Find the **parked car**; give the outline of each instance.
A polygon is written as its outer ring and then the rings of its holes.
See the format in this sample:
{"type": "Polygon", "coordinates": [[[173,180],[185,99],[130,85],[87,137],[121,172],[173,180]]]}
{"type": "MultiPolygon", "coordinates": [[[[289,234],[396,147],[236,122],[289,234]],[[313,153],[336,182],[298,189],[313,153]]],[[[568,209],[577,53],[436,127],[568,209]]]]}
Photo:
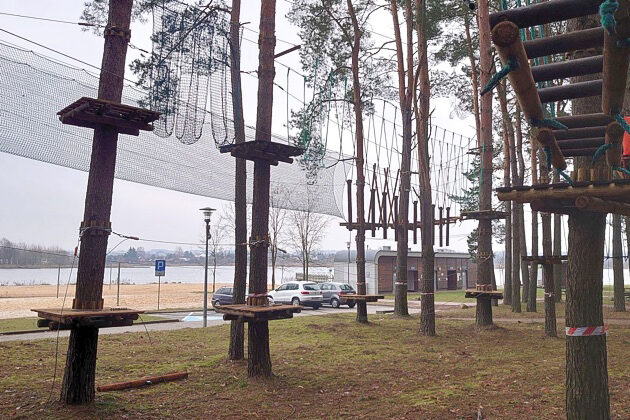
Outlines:
{"type": "Polygon", "coordinates": [[[233,303],[233,287],[221,287],[213,293],[211,300],[212,307],[216,307],[222,305],[228,305],[233,303]]]}
{"type": "Polygon", "coordinates": [[[305,281],[294,281],[283,284],[274,290],[268,293],[269,298],[275,303],[291,304],[296,305],[310,306],[314,309],[319,309],[322,304],[322,293],[317,284],[317,283],[305,281]]]}
{"type": "MultiPolygon", "coordinates": [[[[352,294],[357,294],[353,287],[348,284],[335,282],[326,282],[319,285],[322,292],[323,304],[330,304],[334,308],[339,308],[343,301],[343,295],[352,294]]],[[[344,302],[343,304],[347,304],[349,308],[353,308],[356,302],[352,301],[347,303],[344,302]]]]}

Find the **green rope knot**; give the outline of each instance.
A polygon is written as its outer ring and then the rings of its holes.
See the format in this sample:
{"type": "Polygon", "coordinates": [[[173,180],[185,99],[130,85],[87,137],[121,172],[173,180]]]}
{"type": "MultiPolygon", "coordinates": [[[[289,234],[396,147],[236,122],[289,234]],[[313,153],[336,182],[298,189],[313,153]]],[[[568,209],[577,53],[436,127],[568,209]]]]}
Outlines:
{"type": "Polygon", "coordinates": [[[625,119],[620,113],[617,113],[613,115],[613,117],[622,127],[625,131],[626,133],[630,134],[630,126],[625,119]]]}
{"type": "Polygon", "coordinates": [[[560,174],[558,175],[565,179],[570,186],[574,186],[574,183],[570,176],[563,171],[559,169],[557,169],[557,173],[560,174]]]}
{"type": "Polygon", "coordinates": [[[592,164],[594,165],[604,153],[608,150],[613,147],[612,143],[608,144],[604,144],[599,147],[595,152],[592,159],[592,164]]]}
{"type": "Polygon", "coordinates": [[[617,0],[606,0],[601,4],[599,9],[601,25],[605,28],[610,35],[616,35],[616,21],[614,15],[618,9],[619,5],[617,0]]]}
{"type": "Polygon", "coordinates": [[[510,56],[506,64],[502,69],[495,73],[481,92],[482,96],[489,92],[496,87],[503,78],[510,72],[516,70],[519,66],[518,60],[514,56],[510,56]]]}
{"type": "Polygon", "coordinates": [[[621,172],[627,176],[630,176],[630,170],[626,169],[622,167],[616,166],[612,166],[611,168],[612,170],[621,172]]]}
{"type": "Polygon", "coordinates": [[[546,161],[547,169],[550,170],[552,169],[552,162],[551,149],[549,146],[545,146],[543,149],[546,157],[546,161]]]}
{"type": "Polygon", "coordinates": [[[546,118],[540,119],[532,118],[530,122],[531,125],[535,127],[547,127],[568,130],[568,127],[563,124],[552,118],[546,118]]]}

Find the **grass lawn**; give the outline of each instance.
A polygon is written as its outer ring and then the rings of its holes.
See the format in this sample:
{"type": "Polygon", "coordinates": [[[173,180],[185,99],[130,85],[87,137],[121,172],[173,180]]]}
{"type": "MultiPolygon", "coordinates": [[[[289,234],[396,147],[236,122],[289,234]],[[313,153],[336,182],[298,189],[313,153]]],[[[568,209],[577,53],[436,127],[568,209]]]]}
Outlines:
{"type": "MultiPolygon", "coordinates": [[[[545,338],[540,324],[506,324],[494,330],[476,332],[471,322],[438,319],[438,337],[418,336],[418,318],[399,319],[389,315],[372,316],[370,325],[355,324],[353,314],[331,315],[270,322],[274,378],[267,380],[248,380],[245,362],[233,363],[226,361],[229,326],[161,332],[137,334],[106,335],[99,338],[97,385],[186,369],[191,373],[189,379],[135,390],[97,394],[95,404],[83,407],[67,407],[48,400],[52,381],[55,346],[54,340],[0,343],[0,417],[47,418],[327,418],[331,417],[452,419],[475,417],[480,404],[487,418],[564,418],[564,370],[565,340],[545,338]]],[[[608,336],[608,363],[613,418],[628,418],[630,412],[630,327],[615,327],[608,336]]],[[[67,342],[64,338],[60,344],[60,369],[67,342]]],[[[60,370],[52,399],[58,399],[60,370]]]]}
{"type": "MultiPolygon", "coordinates": [[[[537,312],[526,312],[526,303],[521,303],[522,313],[515,313],[511,311],[511,306],[507,306],[500,304],[493,308],[493,318],[540,318],[542,323],[544,320],[544,302],[537,300],[537,312]]],[[[448,318],[475,317],[475,307],[470,307],[467,309],[450,309],[445,311],[441,311],[437,316],[448,318]]],[[[606,304],[603,307],[604,320],[609,319],[621,319],[630,320],[630,305],[627,305],[627,312],[614,312],[612,305],[606,304]]],[[[556,318],[564,318],[565,314],[565,302],[556,304],[556,318]]]]}
{"type": "MultiPolygon", "coordinates": [[[[26,317],[24,318],[18,318],[0,319],[0,333],[16,331],[31,330],[39,329],[46,330],[49,328],[38,328],[37,323],[38,317],[26,317]]],[[[140,319],[136,320],[135,323],[141,322],[145,322],[165,319],[164,317],[142,314],[140,319]]]]}

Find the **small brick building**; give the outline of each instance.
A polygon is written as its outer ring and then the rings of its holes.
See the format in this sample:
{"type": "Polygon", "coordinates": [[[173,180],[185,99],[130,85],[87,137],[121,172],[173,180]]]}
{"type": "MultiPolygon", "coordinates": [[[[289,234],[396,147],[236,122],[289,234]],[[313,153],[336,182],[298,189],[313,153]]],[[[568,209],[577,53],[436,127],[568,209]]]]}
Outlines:
{"type": "MultiPolygon", "coordinates": [[[[435,251],[435,262],[434,285],[436,290],[458,290],[475,287],[476,282],[476,265],[470,261],[470,254],[445,251],[435,251]]],[[[396,251],[387,246],[379,250],[366,250],[366,281],[368,294],[385,293],[393,293],[394,276],[396,261],[396,251]]],[[[338,251],[335,256],[334,263],[334,277],[337,282],[349,283],[356,288],[356,251],[338,251]]],[[[408,255],[408,291],[419,291],[422,270],[421,265],[422,256],[420,252],[410,251],[408,255]]]]}

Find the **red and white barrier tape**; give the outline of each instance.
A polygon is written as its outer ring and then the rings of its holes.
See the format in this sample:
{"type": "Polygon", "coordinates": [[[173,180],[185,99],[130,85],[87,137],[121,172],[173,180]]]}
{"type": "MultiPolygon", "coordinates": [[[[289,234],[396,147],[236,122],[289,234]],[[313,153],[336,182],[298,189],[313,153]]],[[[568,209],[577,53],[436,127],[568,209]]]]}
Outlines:
{"type": "Polygon", "coordinates": [[[574,337],[579,336],[591,336],[606,335],[608,330],[607,326],[599,326],[595,327],[566,327],[566,336],[570,336],[574,337]]]}

